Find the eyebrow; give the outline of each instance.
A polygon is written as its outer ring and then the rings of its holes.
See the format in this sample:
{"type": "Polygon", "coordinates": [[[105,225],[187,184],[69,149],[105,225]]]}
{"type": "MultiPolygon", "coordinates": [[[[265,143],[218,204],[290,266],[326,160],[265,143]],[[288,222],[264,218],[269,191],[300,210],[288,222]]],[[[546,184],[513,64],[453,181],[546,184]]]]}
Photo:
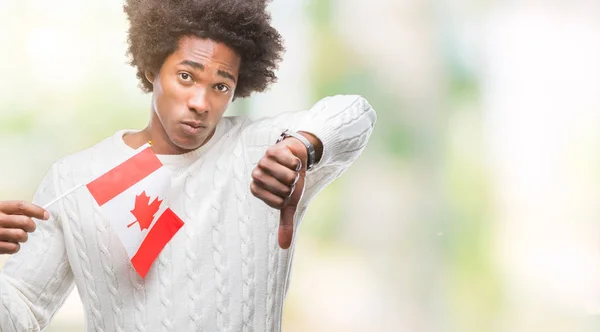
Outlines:
{"type": "MultiPolygon", "coordinates": [[[[204,65],[195,61],[189,60],[185,60],[180,63],[182,65],[186,65],[198,70],[202,70],[202,72],[205,68],[205,66],[204,65]]],[[[226,71],[222,70],[218,70],[217,73],[221,77],[229,79],[236,83],[236,80],[234,76],[230,73],[226,71]]]]}
{"type": "Polygon", "coordinates": [[[205,68],[203,64],[193,61],[189,60],[185,60],[180,63],[182,65],[186,65],[191,67],[195,69],[204,70],[205,68]]]}
{"type": "Polygon", "coordinates": [[[230,79],[231,80],[235,83],[236,83],[236,80],[234,76],[228,72],[222,70],[218,70],[217,73],[219,76],[230,79]]]}

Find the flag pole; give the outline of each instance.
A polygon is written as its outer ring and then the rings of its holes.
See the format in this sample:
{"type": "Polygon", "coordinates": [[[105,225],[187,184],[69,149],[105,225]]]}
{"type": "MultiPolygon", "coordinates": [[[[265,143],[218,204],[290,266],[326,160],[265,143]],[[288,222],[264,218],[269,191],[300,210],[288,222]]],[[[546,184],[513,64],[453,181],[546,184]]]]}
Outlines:
{"type": "Polygon", "coordinates": [[[72,193],[76,190],[84,186],[84,184],[80,184],[74,187],[70,190],[56,198],[50,202],[43,206],[43,209],[47,209],[52,205],[58,201],[72,193]]]}

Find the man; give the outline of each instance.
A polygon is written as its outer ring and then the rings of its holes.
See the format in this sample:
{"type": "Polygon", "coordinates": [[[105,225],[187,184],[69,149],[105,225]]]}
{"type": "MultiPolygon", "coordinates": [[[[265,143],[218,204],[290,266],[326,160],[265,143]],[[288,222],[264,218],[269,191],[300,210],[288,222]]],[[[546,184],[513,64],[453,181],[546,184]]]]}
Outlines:
{"type": "Polygon", "coordinates": [[[0,272],[0,331],[40,331],[49,323],[75,283],[85,308],[87,331],[279,331],[292,255],[293,235],[310,202],[319,191],[345,171],[365,147],[376,120],[375,112],[364,99],[356,96],[337,96],[324,99],[309,110],[285,113],[273,118],[251,121],[244,117],[221,117],[232,100],[264,89],[275,80],[275,71],[283,49],[280,35],[271,27],[265,1],[181,0],[128,0],[124,8],[130,20],[129,51],[143,90],[153,93],[149,125],[141,131],[122,130],[92,147],[64,158],[53,164],[34,196],[33,204],[21,202],[0,202],[0,253],[14,253],[0,272]],[[144,279],[137,274],[111,225],[87,190],[77,190],[44,210],[40,208],[75,186],[92,180],[130,156],[135,150],[149,141],[160,160],[172,173],[168,205],[185,223],[160,253],[144,279]]]}

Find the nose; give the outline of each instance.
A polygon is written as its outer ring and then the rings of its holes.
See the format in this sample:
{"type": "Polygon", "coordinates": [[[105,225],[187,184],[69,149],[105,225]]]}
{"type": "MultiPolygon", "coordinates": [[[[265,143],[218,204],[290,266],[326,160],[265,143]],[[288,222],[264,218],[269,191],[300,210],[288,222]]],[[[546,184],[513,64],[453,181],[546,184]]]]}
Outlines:
{"type": "Polygon", "coordinates": [[[188,101],[188,108],[196,113],[201,114],[210,111],[210,103],[208,97],[207,90],[200,88],[195,91],[192,95],[188,101]]]}

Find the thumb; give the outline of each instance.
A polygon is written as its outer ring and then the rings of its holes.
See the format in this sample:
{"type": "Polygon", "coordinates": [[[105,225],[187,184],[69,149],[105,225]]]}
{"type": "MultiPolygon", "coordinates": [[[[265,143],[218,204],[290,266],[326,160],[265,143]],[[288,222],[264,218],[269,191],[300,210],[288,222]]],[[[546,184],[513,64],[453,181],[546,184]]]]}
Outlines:
{"type": "Polygon", "coordinates": [[[304,165],[300,173],[298,181],[287,205],[281,210],[280,219],[280,224],[278,232],[278,238],[279,244],[282,249],[288,249],[290,246],[293,238],[294,224],[294,216],[297,209],[297,206],[302,196],[304,189],[305,170],[304,165]]]}

